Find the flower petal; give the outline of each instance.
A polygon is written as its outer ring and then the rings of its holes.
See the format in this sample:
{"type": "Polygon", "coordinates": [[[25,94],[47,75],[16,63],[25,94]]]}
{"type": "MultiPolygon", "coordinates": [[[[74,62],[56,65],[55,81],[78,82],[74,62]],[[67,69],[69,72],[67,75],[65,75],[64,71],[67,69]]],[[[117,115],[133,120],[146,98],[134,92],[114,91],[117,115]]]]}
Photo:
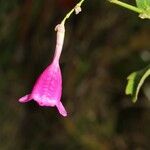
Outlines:
{"type": "Polygon", "coordinates": [[[56,105],[57,108],[60,114],[65,117],[67,116],[67,113],[62,103],[60,102],[59,101],[56,105]]]}
{"type": "Polygon", "coordinates": [[[31,94],[28,94],[24,96],[19,99],[19,102],[23,103],[27,102],[31,100],[30,95],[31,94]]]}

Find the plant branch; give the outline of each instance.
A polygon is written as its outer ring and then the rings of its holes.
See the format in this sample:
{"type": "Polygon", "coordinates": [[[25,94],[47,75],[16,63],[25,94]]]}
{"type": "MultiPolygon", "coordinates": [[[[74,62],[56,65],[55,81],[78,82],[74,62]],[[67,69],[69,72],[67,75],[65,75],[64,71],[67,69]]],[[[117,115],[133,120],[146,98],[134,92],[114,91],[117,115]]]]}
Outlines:
{"type": "Polygon", "coordinates": [[[61,23],[64,24],[65,24],[65,21],[71,16],[74,11],[76,11],[76,8],[80,8],[82,4],[85,0],[80,0],[75,6],[75,7],[70,10],[64,18],[61,23]]]}
{"type": "Polygon", "coordinates": [[[140,14],[143,12],[141,9],[126,3],[122,2],[118,0],[109,0],[110,2],[118,5],[133,11],[140,14]]]}

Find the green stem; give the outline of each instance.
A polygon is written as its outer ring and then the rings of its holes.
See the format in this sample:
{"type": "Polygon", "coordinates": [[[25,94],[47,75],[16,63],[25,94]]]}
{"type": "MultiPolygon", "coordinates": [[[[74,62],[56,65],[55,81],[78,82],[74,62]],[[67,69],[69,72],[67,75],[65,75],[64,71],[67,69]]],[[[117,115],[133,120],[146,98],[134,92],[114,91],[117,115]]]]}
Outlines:
{"type": "Polygon", "coordinates": [[[142,10],[134,6],[128,4],[120,1],[118,0],[109,0],[110,2],[118,5],[133,11],[140,14],[143,12],[142,10]]]}
{"type": "Polygon", "coordinates": [[[64,24],[65,24],[65,22],[72,14],[75,10],[76,7],[81,7],[82,3],[86,0],[80,0],[75,6],[74,8],[69,11],[69,13],[67,13],[67,14],[64,18],[61,23],[64,24]]]}

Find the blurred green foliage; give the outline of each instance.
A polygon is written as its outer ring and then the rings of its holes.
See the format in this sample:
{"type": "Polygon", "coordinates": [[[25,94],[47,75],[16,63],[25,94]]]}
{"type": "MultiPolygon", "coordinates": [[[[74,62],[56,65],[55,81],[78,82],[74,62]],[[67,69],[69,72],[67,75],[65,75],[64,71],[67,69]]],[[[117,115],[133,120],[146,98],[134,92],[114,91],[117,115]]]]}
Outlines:
{"type": "Polygon", "coordinates": [[[146,10],[150,9],[150,0],[136,0],[136,3],[138,7],[144,10],[146,10]]]}
{"type": "Polygon", "coordinates": [[[128,82],[126,88],[126,93],[127,95],[131,95],[132,97],[132,101],[135,102],[137,101],[138,97],[138,96],[140,89],[144,83],[144,82],[146,79],[147,78],[150,76],[150,66],[147,66],[147,67],[139,71],[131,73],[128,77],[128,82]]]}
{"type": "Polygon", "coordinates": [[[139,149],[144,150],[149,150],[150,128],[150,119],[149,115],[150,111],[150,102],[146,99],[150,99],[146,92],[149,86],[149,81],[147,81],[147,86],[143,87],[139,97],[139,101],[134,105],[124,93],[124,89],[126,84],[126,78],[128,74],[134,71],[145,67],[150,61],[150,27],[150,22],[147,20],[141,20],[133,13],[126,10],[122,10],[115,7],[106,1],[95,0],[84,3],[82,13],[69,19],[66,25],[66,36],[65,43],[61,59],[61,63],[63,78],[63,95],[62,99],[70,115],[65,119],[60,117],[55,108],[42,108],[33,102],[23,105],[17,102],[18,98],[30,91],[35,80],[41,72],[50,62],[54,52],[55,40],[55,36],[54,28],[61,20],[75,2],[74,1],[63,4],[62,0],[22,0],[24,1],[15,0],[11,1],[7,0],[1,0],[0,3],[0,124],[1,128],[0,133],[0,149],[5,150],[46,150],[50,149],[81,150],[135,150],[139,149]]]}

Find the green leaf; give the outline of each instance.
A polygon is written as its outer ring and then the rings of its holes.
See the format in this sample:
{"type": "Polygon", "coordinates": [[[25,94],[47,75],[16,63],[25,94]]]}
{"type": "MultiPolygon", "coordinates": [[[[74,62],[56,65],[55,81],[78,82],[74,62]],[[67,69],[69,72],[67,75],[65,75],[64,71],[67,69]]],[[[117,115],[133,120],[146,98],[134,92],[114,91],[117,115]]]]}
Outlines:
{"type": "Polygon", "coordinates": [[[143,12],[138,16],[143,19],[147,18],[150,19],[150,0],[136,0],[136,3],[138,8],[143,10],[143,12]]]}
{"type": "Polygon", "coordinates": [[[136,0],[137,7],[142,9],[145,10],[148,8],[150,8],[150,0],[136,0]]]}
{"type": "Polygon", "coordinates": [[[135,72],[131,73],[128,77],[127,80],[128,78],[128,82],[127,84],[125,93],[128,95],[131,95],[133,103],[134,102],[138,101],[137,100],[140,89],[142,86],[145,80],[149,75],[150,77],[150,64],[149,66],[142,70],[135,72]]]}

